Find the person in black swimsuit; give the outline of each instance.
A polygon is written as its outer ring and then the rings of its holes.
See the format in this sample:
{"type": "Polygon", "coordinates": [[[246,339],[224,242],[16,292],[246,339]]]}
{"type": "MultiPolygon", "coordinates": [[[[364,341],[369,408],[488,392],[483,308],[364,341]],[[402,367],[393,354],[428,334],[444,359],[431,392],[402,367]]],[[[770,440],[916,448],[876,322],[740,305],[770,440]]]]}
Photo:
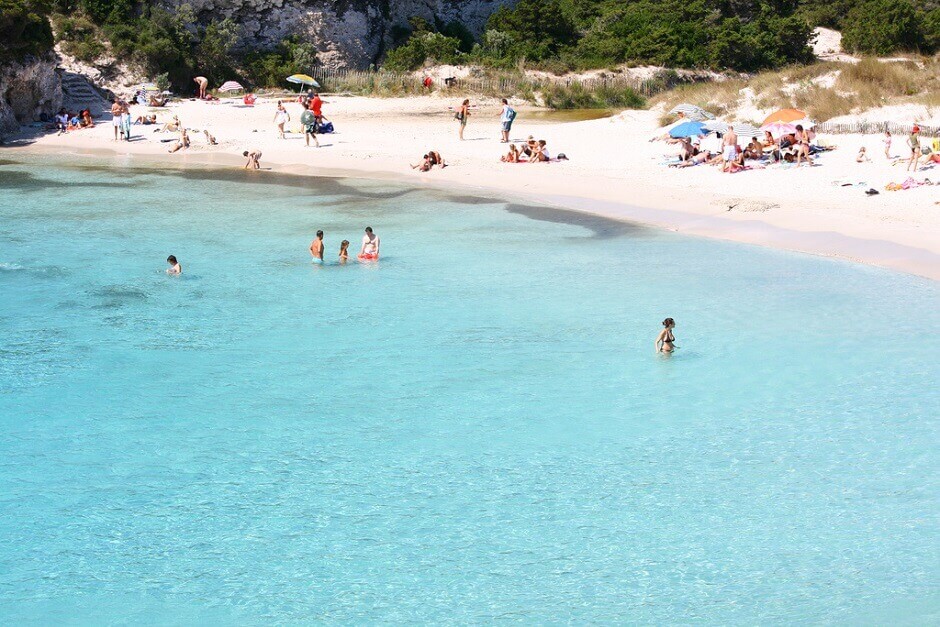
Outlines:
{"type": "Polygon", "coordinates": [[[677,348],[675,345],[675,337],[672,330],[675,328],[675,321],[671,318],[666,318],[663,322],[664,329],[658,335],[654,345],[656,352],[671,353],[677,348]]]}

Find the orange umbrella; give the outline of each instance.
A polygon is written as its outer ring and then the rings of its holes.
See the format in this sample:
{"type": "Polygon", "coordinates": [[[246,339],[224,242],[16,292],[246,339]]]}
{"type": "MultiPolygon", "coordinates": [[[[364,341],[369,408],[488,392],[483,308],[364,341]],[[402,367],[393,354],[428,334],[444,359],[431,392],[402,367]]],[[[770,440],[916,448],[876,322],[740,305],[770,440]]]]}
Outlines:
{"type": "Polygon", "coordinates": [[[779,110],[773,113],[766,118],[761,125],[762,126],[774,123],[789,123],[806,118],[807,116],[806,112],[796,109],[788,108],[779,110]]]}

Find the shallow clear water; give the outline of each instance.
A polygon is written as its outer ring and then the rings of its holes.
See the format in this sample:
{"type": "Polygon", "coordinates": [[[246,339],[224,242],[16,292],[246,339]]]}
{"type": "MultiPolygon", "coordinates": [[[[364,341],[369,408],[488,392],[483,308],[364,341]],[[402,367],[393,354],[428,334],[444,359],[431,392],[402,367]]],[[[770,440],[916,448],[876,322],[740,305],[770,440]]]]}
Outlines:
{"type": "Polygon", "coordinates": [[[279,178],[265,172],[162,172],[37,162],[0,164],[0,616],[5,623],[198,622],[587,622],[752,624],[933,622],[940,616],[938,597],[938,288],[926,280],[852,264],[670,234],[581,216],[368,182],[279,178]],[[368,223],[382,236],[384,257],[378,265],[313,266],[306,251],[315,229],[324,228],[331,261],[342,237],[356,242],[368,223]],[[656,357],[652,342],[665,316],[677,318],[677,355],[656,357]],[[163,273],[167,253],[179,256],[185,275],[174,279],[163,273]]]}

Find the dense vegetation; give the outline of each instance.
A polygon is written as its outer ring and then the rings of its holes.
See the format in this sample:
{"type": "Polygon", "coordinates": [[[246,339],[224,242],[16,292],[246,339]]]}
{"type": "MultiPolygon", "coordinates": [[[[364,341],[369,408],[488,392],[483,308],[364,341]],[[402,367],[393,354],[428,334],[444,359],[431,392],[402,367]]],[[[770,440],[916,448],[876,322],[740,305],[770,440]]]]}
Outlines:
{"type": "MultiPolygon", "coordinates": [[[[521,0],[512,8],[502,7],[489,18],[485,31],[477,38],[458,22],[433,24],[416,17],[406,26],[394,26],[390,33],[391,46],[383,62],[387,70],[414,70],[427,63],[470,63],[511,71],[523,64],[557,72],[643,63],[689,68],[729,69],[750,72],[811,61],[809,44],[812,26],[823,25],[843,30],[846,50],[870,54],[888,54],[898,51],[934,52],[940,49],[940,0],[521,0]]],[[[293,38],[282,41],[274,50],[237,50],[238,28],[231,20],[200,22],[185,2],[172,9],[159,8],[146,0],[0,0],[0,55],[11,58],[50,49],[53,40],[47,17],[51,10],[56,32],[66,51],[87,62],[106,55],[132,63],[151,76],[166,74],[175,88],[190,89],[193,74],[205,74],[216,80],[234,78],[255,86],[281,85],[284,75],[310,71],[316,60],[316,51],[310,43],[293,38]]]]}
{"type": "Polygon", "coordinates": [[[316,51],[312,45],[292,38],[283,41],[272,51],[235,51],[238,38],[238,25],[231,20],[213,21],[201,26],[189,5],[181,4],[171,11],[144,3],[138,4],[129,0],[56,0],[54,20],[56,32],[62,41],[65,51],[86,62],[92,62],[105,53],[134,65],[150,76],[167,75],[171,85],[178,89],[192,89],[192,76],[202,74],[222,80],[239,79],[251,85],[282,85],[284,77],[297,72],[309,72],[316,62],[316,51]],[[105,49],[104,41],[110,42],[110,50],[105,49]]]}
{"type": "Polygon", "coordinates": [[[755,71],[811,61],[810,32],[817,24],[845,30],[845,45],[851,51],[882,54],[898,51],[932,52],[940,49],[940,9],[938,0],[919,0],[917,7],[912,0],[522,0],[513,8],[502,7],[490,17],[484,34],[470,50],[443,29],[435,30],[425,23],[389,53],[388,61],[395,69],[415,69],[428,61],[451,63],[461,61],[506,68],[515,67],[521,59],[540,68],[562,71],[606,67],[622,63],[645,63],[678,67],[755,71]]]}
{"type": "Polygon", "coordinates": [[[0,0],[0,61],[20,58],[27,54],[40,55],[53,47],[53,37],[48,19],[49,7],[41,0],[0,0]]]}

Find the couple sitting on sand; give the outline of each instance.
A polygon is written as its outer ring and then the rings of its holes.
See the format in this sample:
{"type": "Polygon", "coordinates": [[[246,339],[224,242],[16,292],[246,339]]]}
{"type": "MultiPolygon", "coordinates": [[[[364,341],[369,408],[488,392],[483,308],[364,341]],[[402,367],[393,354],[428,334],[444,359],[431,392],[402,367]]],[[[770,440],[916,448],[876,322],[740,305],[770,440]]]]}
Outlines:
{"type": "MultiPolygon", "coordinates": [[[[360,251],[357,257],[360,261],[377,261],[379,257],[380,240],[371,227],[366,227],[360,251]]],[[[322,230],[318,230],[314,239],[309,248],[311,254],[315,263],[322,264],[324,261],[324,242],[323,240],[324,234],[322,230]]],[[[339,262],[344,265],[348,260],[348,252],[349,240],[342,240],[339,252],[339,262]]]]}
{"type": "Polygon", "coordinates": [[[423,155],[423,161],[415,166],[410,164],[412,169],[417,169],[422,172],[429,172],[435,164],[442,169],[447,166],[440,153],[432,150],[423,155]]]}

